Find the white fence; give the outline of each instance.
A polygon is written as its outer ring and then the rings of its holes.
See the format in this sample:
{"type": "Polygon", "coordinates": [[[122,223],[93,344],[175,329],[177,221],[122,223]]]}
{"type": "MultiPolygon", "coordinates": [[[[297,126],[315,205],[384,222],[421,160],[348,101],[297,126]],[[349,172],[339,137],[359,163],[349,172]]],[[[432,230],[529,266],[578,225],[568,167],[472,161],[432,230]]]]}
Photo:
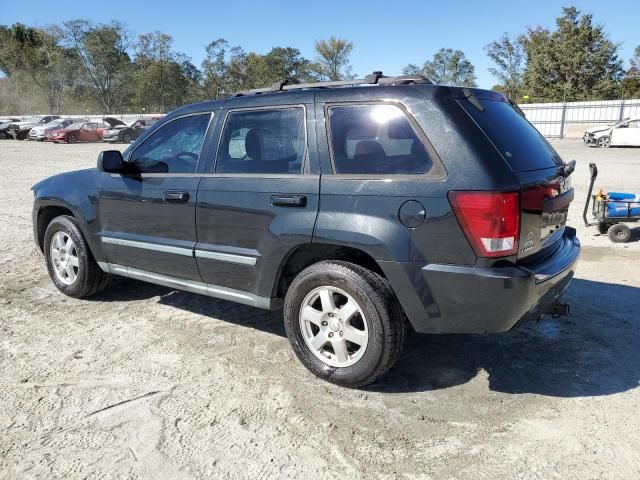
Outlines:
{"type": "MultiPolygon", "coordinates": [[[[586,129],[594,126],[611,124],[627,118],[640,118],[640,98],[631,100],[600,101],[560,103],[523,104],[520,105],[526,116],[544,136],[551,138],[581,138],[586,129]]],[[[147,118],[161,115],[154,113],[130,114],[121,114],[83,115],[77,114],[62,115],[74,118],[86,118],[91,121],[99,122],[105,117],[111,117],[116,118],[129,125],[139,118],[147,118]]]]}
{"type": "Polygon", "coordinates": [[[626,118],[640,118],[640,98],[631,100],[597,101],[563,103],[521,104],[520,107],[524,112],[528,120],[545,136],[551,138],[581,138],[584,132],[588,128],[600,125],[608,125],[622,120],[626,118]]]}

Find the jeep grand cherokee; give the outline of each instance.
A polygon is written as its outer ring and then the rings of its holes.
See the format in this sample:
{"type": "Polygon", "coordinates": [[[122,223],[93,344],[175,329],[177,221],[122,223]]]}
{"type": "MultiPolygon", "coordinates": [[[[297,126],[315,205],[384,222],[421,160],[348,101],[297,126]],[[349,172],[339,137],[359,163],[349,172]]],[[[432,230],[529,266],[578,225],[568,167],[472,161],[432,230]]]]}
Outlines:
{"type": "Polygon", "coordinates": [[[510,102],[496,92],[436,85],[421,77],[386,77],[377,72],[363,80],[286,86],[282,84],[224,99],[182,107],[161,119],[124,152],[102,151],[96,168],[54,176],[34,185],[33,226],[52,280],[61,292],[76,298],[94,295],[106,286],[110,275],[120,275],[261,308],[283,309],[286,329],[292,348],[305,366],[319,377],[344,386],[357,387],[373,382],[393,365],[400,353],[407,328],[430,333],[476,333],[503,332],[546,313],[567,313],[559,300],[574,275],[580,248],[574,229],[564,225],[573,195],[570,179],[574,164],[564,164],[555,151],[510,102]]]}

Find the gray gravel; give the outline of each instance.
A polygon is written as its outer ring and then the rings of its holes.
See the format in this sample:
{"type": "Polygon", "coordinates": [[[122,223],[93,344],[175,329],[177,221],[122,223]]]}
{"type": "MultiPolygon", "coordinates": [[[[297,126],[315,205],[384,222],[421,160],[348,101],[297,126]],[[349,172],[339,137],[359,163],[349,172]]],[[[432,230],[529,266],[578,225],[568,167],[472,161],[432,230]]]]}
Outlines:
{"type": "Polygon", "coordinates": [[[564,158],[579,160],[574,180],[578,196],[569,217],[584,245],[580,268],[568,294],[573,315],[561,320],[548,320],[505,334],[490,336],[412,336],[400,361],[381,382],[363,391],[342,389],[313,378],[294,357],[285,338],[281,315],[124,279],[115,280],[108,291],[92,300],[73,300],[58,293],[46,273],[43,258],[32,241],[30,185],[51,174],[93,165],[101,145],[60,145],[0,141],[0,399],[0,478],[247,478],[470,478],[618,479],[640,477],[640,293],[640,235],[627,245],[613,245],[593,228],[582,228],[580,218],[588,180],[587,162],[597,160],[603,187],[640,192],[640,149],[595,150],[573,141],[555,144],[564,158]]]}

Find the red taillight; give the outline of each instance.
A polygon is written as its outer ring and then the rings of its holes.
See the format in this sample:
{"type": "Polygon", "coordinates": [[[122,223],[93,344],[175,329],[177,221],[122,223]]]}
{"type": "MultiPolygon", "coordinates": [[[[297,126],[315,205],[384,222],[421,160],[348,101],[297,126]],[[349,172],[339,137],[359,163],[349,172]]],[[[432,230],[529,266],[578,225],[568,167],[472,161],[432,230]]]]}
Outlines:
{"type": "Polygon", "coordinates": [[[497,257],[517,254],[520,217],[518,192],[451,191],[449,195],[449,199],[458,220],[477,255],[483,257],[497,257]]]}
{"type": "Polygon", "coordinates": [[[522,208],[524,211],[538,213],[543,211],[544,204],[544,200],[548,198],[554,198],[560,194],[560,185],[557,183],[553,183],[523,190],[522,195],[522,208]]]}

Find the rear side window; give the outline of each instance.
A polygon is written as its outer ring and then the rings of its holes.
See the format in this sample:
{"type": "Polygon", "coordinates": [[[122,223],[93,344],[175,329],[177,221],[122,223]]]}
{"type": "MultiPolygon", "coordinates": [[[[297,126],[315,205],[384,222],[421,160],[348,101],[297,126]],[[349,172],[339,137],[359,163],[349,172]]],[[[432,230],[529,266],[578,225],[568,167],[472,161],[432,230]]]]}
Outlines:
{"type": "Polygon", "coordinates": [[[498,149],[513,171],[527,171],[555,167],[563,161],[543,136],[507,102],[480,98],[479,101],[485,111],[479,110],[466,100],[460,100],[461,104],[498,149]]]}
{"type": "Polygon", "coordinates": [[[300,173],[305,155],[306,142],[304,109],[300,106],[291,108],[267,109],[248,111],[237,111],[229,113],[222,136],[217,156],[216,173],[257,173],[290,174],[300,173]]]}
{"type": "Polygon", "coordinates": [[[336,174],[425,174],[432,168],[433,162],[423,144],[402,109],[396,106],[386,104],[374,105],[361,105],[335,106],[329,107],[329,121],[330,141],[336,174]]]}

